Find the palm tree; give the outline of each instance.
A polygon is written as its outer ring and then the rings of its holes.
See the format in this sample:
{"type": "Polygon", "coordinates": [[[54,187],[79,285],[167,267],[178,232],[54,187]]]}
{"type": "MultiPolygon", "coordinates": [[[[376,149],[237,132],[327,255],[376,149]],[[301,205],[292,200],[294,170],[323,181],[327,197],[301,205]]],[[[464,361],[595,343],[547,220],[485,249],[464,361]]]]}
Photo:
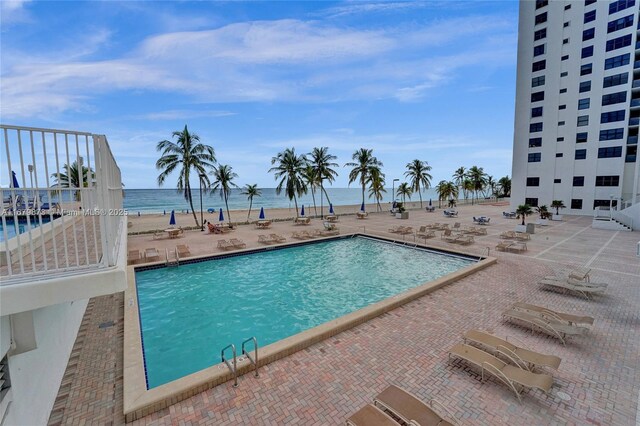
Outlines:
{"type": "Polygon", "coordinates": [[[331,184],[334,181],[338,174],[332,167],[338,167],[339,165],[333,161],[337,159],[337,157],[328,153],[328,147],[322,147],[318,148],[314,148],[310,154],[309,152],[309,162],[316,172],[319,178],[320,185],[321,205],[321,217],[323,217],[323,193],[327,198],[328,203],[330,203],[329,197],[323,185],[323,182],[326,178],[331,184]]]}
{"type": "Polygon", "coordinates": [[[453,200],[458,198],[459,190],[458,186],[454,182],[441,180],[436,187],[436,191],[439,197],[439,207],[441,207],[440,202],[444,200],[449,200],[447,199],[453,200]]]}
{"type": "Polygon", "coordinates": [[[212,176],[215,178],[211,185],[211,190],[219,190],[221,198],[224,200],[227,212],[228,221],[231,226],[230,210],[229,212],[228,201],[232,187],[239,187],[232,181],[239,176],[232,171],[232,167],[228,165],[220,165],[213,168],[212,176]]]}
{"type": "MultiPolygon", "coordinates": [[[[478,191],[482,191],[486,184],[486,174],[482,167],[473,166],[467,171],[467,175],[472,184],[474,194],[477,202],[478,191]]],[[[472,205],[473,203],[473,194],[472,196],[472,205]]]]}
{"type": "Polygon", "coordinates": [[[377,211],[383,211],[379,201],[383,198],[383,193],[386,193],[386,189],[384,188],[385,182],[385,176],[378,168],[373,169],[369,179],[369,197],[373,197],[376,201],[377,207],[377,211]]]}
{"type": "Polygon", "coordinates": [[[247,195],[248,199],[250,203],[247,219],[248,220],[250,219],[250,215],[252,208],[252,204],[254,196],[255,197],[260,197],[261,195],[261,191],[258,187],[258,184],[246,184],[245,187],[241,193],[243,195],[247,195]]]}
{"type": "Polygon", "coordinates": [[[303,172],[301,176],[303,180],[306,187],[311,190],[311,192],[313,203],[315,215],[317,218],[317,210],[315,198],[315,191],[319,186],[319,177],[316,172],[312,165],[307,164],[303,170],[303,172]]]}
{"type": "Polygon", "coordinates": [[[542,205],[535,208],[536,212],[540,215],[540,219],[547,219],[548,215],[549,217],[550,215],[548,211],[548,207],[546,205],[542,205]]]}
{"type": "Polygon", "coordinates": [[[281,179],[276,188],[276,194],[280,194],[284,188],[287,196],[290,200],[294,200],[296,212],[296,217],[298,217],[297,197],[306,193],[306,188],[302,176],[307,163],[306,157],[303,155],[297,156],[295,153],[295,148],[288,148],[271,159],[271,164],[276,166],[269,169],[269,172],[274,172],[275,179],[281,179]]]}
{"type": "Polygon", "coordinates": [[[178,192],[184,192],[185,199],[189,202],[196,224],[199,228],[198,220],[193,205],[190,180],[191,171],[193,170],[196,176],[201,176],[206,188],[211,184],[205,170],[214,167],[215,161],[215,156],[214,149],[207,145],[201,144],[198,135],[189,133],[186,124],[184,130],[173,132],[172,136],[178,140],[175,143],[167,140],[160,141],[157,145],[157,151],[162,151],[162,156],[156,161],[156,168],[162,171],[157,180],[159,186],[162,186],[167,177],[176,170],[178,170],[178,180],[176,185],[178,192]]]}
{"type": "Polygon", "coordinates": [[[407,206],[406,205],[406,197],[410,197],[408,198],[411,199],[412,190],[411,186],[408,183],[404,182],[397,187],[396,193],[397,195],[402,197],[403,201],[403,205],[407,206]]]}
{"type": "MultiPolygon", "coordinates": [[[[493,197],[497,197],[497,185],[492,175],[487,175],[486,180],[486,187],[489,192],[490,190],[490,192],[489,196],[493,197]]],[[[487,192],[485,192],[484,196],[487,196],[487,192]]]]}
{"type": "Polygon", "coordinates": [[[523,204],[525,205],[519,205],[516,210],[516,214],[520,217],[522,217],[522,225],[525,225],[525,216],[529,216],[533,213],[532,208],[527,204],[523,204]]]}
{"type": "Polygon", "coordinates": [[[498,184],[500,188],[502,196],[504,197],[508,197],[510,196],[511,188],[511,179],[507,176],[506,176],[499,179],[498,184]]]}
{"type": "Polygon", "coordinates": [[[563,202],[562,200],[553,200],[550,206],[552,207],[550,208],[555,208],[556,210],[556,215],[559,215],[559,209],[562,209],[566,207],[563,202]]]}
{"type": "Polygon", "coordinates": [[[432,176],[428,172],[433,168],[426,162],[416,159],[406,165],[408,171],[403,175],[411,179],[411,189],[419,194],[421,209],[423,206],[421,192],[421,188],[428,189],[430,186],[432,176]]]}
{"type": "MultiPolygon", "coordinates": [[[[464,195],[465,201],[468,199],[468,195],[474,190],[474,183],[469,178],[465,178],[462,183],[462,187],[464,195]]],[[[473,195],[472,197],[472,206],[473,204],[473,195]]]]}
{"type": "Polygon", "coordinates": [[[345,166],[353,167],[349,174],[349,185],[359,178],[362,188],[362,203],[365,203],[365,193],[366,185],[372,173],[381,173],[380,169],[383,165],[373,154],[373,150],[362,148],[353,153],[352,158],[355,162],[346,163],[345,166]]]}
{"type": "Polygon", "coordinates": [[[454,173],[452,176],[453,180],[453,181],[457,186],[463,190],[463,194],[466,201],[467,196],[466,191],[464,188],[464,182],[467,177],[466,173],[466,169],[463,167],[459,167],[454,173]]]}
{"type": "MultiPolygon", "coordinates": [[[[94,171],[89,168],[82,166],[82,172],[80,173],[77,161],[74,161],[71,165],[67,164],[63,165],[64,173],[55,173],[51,176],[54,180],[53,188],[54,187],[75,188],[88,187],[90,182],[96,177],[94,171]],[[80,182],[82,179],[82,185],[80,182]]],[[[74,201],[80,201],[80,190],[76,190],[74,193],[74,201]]]]}

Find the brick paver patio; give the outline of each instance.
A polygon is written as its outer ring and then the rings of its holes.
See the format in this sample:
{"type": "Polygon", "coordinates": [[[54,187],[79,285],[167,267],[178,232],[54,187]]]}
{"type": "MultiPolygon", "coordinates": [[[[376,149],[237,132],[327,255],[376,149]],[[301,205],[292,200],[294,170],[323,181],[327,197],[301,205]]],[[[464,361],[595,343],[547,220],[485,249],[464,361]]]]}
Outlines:
{"type": "MultiPolygon", "coordinates": [[[[570,424],[635,425],[640,383],[640,260],[634,255],[639,232],[615,232],[592,229],[589,217],[565,217],[565,221],[537,230],[525,255],[490,251],[500,259],[497,264],[377,318],[262,368],[259,378],[243,375],[236,390],[228,382],[135,422],[139,424],[199,424],[216,425],[239,424],[344,424],[344,420],[392,382],[406,388],[424,399],[434,398],[448,407],[463,424],[518,424],[527,425],[570,424]],[[523,340],[531,349],[560,356],[563,361],[558,371],[553,371],[554,385],[548,396],[540,391],[525,392],[521,405],[507,387],[494,379],[481,380],[479,373],[459,360],[448,360],[447,350],[461,340],[461,335],[472,327],[523,340]],[[571,339],[565,347],[556,339],[502,321],[500,313],[516,300],[537,304],[561,311],[591,315],[597,319],[588,335],[571,339]],[[537,283],[540,277],[578,266],[592,267],[592,281],[610,283],[606,295],[590,300],[541,289],[537,283]]],[[[122,295],[98,297],[89,303],[49,424],[122,424],[122,295]]],[[[492,215],[487,237],[476,237],[476,243],[465,250],[478,253],[497,244],[499,232],[512,228],[516,221],[499,218],[502,207],[478,206],[468,208],[458,221],[469,225],[471,215],[492,215]]],[[[367,232],[386,233],[387,228],[400,222],[383,213],[361,222],[349,217],[340,220],[344,233],[366,225],[367,232]]],[[[214,236],[197,235],[187,241],[193,252],[212,251],[214,236]]],[[[401,224],[415,226],[435,221],[446,221],[441,215],[412,212],[412,219],[401,224]]],[[[233,234],[253,245],[258,232],[247,228],[233,234]]],[[[130,237],[130,248],[149,244],[150,236],[130,237]]],[[[278,223],[275,232],[294,229],[291,224],[278,223]]],[[[452,247],[438,239],[432,241],[435,246],[452,247]]]]}

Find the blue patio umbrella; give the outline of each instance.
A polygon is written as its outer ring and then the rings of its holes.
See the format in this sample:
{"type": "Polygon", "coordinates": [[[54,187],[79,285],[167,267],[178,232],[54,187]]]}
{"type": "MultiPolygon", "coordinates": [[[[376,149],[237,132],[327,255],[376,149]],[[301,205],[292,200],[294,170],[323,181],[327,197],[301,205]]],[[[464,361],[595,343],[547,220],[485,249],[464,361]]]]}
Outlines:
{"type": "Polygon", "coordinates": [[[329,213],[331,214],[335,214],[334,213],[333,205],[330,203],[329,213]]]}
{"type": "Polygon", "coordinates": [[[305,215],[304,205],[302,205],[301,210],[301,211],[300,215],[303,216],[305,215]]]}
{"type": "Polygon", "coordinates": [[[262,206],[260,211],[259,218],[260,219],[262,220],[266,218],[265,217],[264,209],[262,206]]]}
{"type": "Polygon", "coordinates": [[[12,171],[12,181],[13,179],[12,186],[14,188],[19,188],[19,186],[17,178],[15,171],[12,171]]]}
{"type": "Polygon", "coordinates": [[[432,199],[430,199],[429,201],[429,205],[431,208],[432,204],[432,199]]]}
{"type": "Polygon", "coordinates": [[[223,222],[224,220],[223,210],[221,209],[220,208],[219,215],[219,222],[223,222]]]}
{"type": "Polygon", "coordinates": [[[176,225],[175,214],[174,210],[172,210],[171,213],[169,224],[170,225],[176,225]]]}
{"type": "Polygon", "coordinates": [[[361,205],[360,211],[365,212],[365,204],[364,201],[361,205]]]}

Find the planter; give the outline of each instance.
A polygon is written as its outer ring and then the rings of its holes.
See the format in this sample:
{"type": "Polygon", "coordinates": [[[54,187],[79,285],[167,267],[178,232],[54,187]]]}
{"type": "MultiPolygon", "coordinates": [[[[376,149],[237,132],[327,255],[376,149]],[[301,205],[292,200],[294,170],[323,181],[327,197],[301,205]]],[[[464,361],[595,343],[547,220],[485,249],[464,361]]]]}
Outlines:
{"type": "Polygon", "coordinates": [[[399,219],[408,219],[409,217],[409,212],[403,212],[401,213],[396,213],[396,218],[399,219]]]}
{"type": "Polygon", "coordinates": [[[555,221],[562,221],[563,219],[563,215],[559,215],[553,214],[552,216],[552,220],[555,221]]]}
{"type": "Polygon", "coordinates": [[[527,225],[516,225],[515,228],[515,232],[520,232],[524,233],[527,232],[527,225]]]}

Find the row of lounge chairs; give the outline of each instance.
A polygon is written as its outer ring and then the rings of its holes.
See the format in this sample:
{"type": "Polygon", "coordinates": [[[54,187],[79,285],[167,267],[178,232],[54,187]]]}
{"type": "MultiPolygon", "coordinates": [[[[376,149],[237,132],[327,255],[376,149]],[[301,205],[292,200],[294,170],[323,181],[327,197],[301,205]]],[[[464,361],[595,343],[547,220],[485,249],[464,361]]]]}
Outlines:
{"type": "Polygon", "coordinates": [[[404,226],[394,226],[396,227],[389,228],[387,232],[400,234],[404,235],[411,234],[413,233],[413,229],[412,227],[404,226]]]}
{"type": "Polygon", "coordinates": [[[259,235],[258,238],[258,242],[261,243],[266,244],[281,243],[286,241],[286,238],[278,234],[273,233],[269,235],[259,235]]]}
{"type": "MultiPolygon", "coordinates": [[[[160,260],[160,254],[157,248],[154,247],[145,249],[141,254],[140,250],[128,250],[128,263],[129,265],[160,260]]],[[[184,244],[180,244],[175,247],[175,252],[178,258],[182,258],[191,255],[190,250],[188,245],[184,244]]]]}
{"type": "Polygon", "coordinates": [[[501,241],[495,246],[496,250],[502,251],[506,251],[523,252],[528,250],[526,243],[521,241],[517,242],[511,241],[501,241]]]}
{"type": "Polygon", "coordinates": [[[570,276],[568,277],[546,277],[539,281],[539,284],[545,286],[563,290],[565,293],[569,291],[580,294],[587,299],[592,299],[594,295],[605,293],[607,287],[607,283],[593,283],[589,281],[582,281],[570,276]]]}
{"type": "Polygon", "coordinates": [[[233,238],[229,240],[228,241],[224,239],[222,240],[218,240],[217,248],[224,250],[235,249],[243,248],[246,247],[246,243],[239,239],[233,238]]]}
{"type": "Polygon", "coordinates": [[[474,236],[466,234],[462,232],[453,233],[450,229],[445,229],[441,234],[441,239],[447,242],[452,243],[458,244],[467,245],[474,243],[474,236]]]}
{"type": "Polygon", "coordinates": [[[525,232],[505,231],[500,234],[500,238],[503,239],[513,239],[521,241],[527,241],[531,239],[531,238],[530,234],[525,232]]]}

